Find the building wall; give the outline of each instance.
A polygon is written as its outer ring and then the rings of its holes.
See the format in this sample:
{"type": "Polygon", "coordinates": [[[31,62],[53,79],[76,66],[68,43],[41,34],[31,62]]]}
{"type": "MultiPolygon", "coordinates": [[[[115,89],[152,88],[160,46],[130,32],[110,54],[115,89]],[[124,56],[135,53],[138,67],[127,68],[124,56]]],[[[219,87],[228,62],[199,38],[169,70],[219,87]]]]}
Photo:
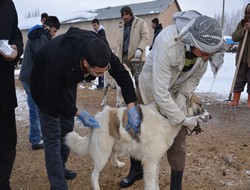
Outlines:
{"type": "MultiPolygon", "coordinates": [[[[153,35],[153,30],[151,27],[151,20],[156,17],[159,18],[161,24],[162,24],[163,28],[172,23],[172,16],[175,12],[179,11],[179,8],[175,1],[174,1],[164,12],[156,14],[137,16],[143,19],[144,19],[147,24],[150,34],[150,44],[152,43],[153,35]]],[[[107,39],[109,43],[112,50],[115,51],[116,49],[118,39],[119,35],[117,31],[118,31],[119,27],[119,23],[122,22],[122,18],[115,18],[117,19],[112,19],[100,20],[100,24],[102,24],[105,28],[107,39]]],[[[72,26],[75,27],[79,27],[79,28],[93,31],[92,22],[90,21],[86,21],[82,22],[65,24],[62,24],[60,28],[57,33],[57,35],[64,33],[72,26]]],[[[27,30],[23,30],[22,32],[24,41],[24,44],[26,44],[27,38],[27,30]]]]}

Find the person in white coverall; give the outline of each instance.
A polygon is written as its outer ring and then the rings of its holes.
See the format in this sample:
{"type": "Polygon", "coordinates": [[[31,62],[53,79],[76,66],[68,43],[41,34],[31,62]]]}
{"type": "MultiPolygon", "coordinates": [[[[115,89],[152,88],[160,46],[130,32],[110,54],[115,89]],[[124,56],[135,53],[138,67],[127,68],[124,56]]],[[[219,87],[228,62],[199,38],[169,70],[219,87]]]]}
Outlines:
{"type": "MultiPolygon", "coordinates": [[[[160,113],[168,119],[173,127],[179,124],[183,125],[172,146],[167,152],[168,160],[171,167],[171,181],[170,190],[182,190],[182,179],[186,156],[186,141],[187,127],[192,129],[197,126],[197,121],[188,117],[186,106],[186,102],[190,100],[203,75],[206,71],[209,57],[214,56],[218,53],[224,50],[225,44],[223,38],[222,30],[218,22],[212,18],[202,15],[195,11],[188,11],[184,12],[177,12],[174,16],[175,23],[162,30],[155,40],[154,47],[146,59],[145,64],[139,76],[139,88],[140,94],[143,104],[148,104],[155,101],[160,113]]],[[[131,169],[135,179],[143,172],[137,168],[131,169]]]]}

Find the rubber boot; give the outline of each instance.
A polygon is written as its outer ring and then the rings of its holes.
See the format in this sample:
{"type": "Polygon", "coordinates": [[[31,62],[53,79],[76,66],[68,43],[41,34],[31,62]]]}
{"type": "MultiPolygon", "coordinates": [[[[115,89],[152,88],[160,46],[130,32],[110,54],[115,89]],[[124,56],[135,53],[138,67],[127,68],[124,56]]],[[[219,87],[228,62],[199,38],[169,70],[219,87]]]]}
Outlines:
{"type": "Polygon", "coordinates": [[[171,169],[171,177],[170,190],[182,190],[182,182],[183,174],[183,170],[177,171],[173,171],[175,170],[171,169]]]}
{"type": "Polygon", "coordinates": [[[142,162],[131,157],[130,158],[131,163],[130,168],[130,170],[128,176],[125,177],[120,183],[120,187],[123,188],[130,187],[134,182],[143,178],[143,168],[141,163],[142,162]]]}
{"type": "Polygon", "coordinates": [[[248,96],[247,107],[250,108],[250,94],[248,94],[248,96]]]}
{"type": "Polygon", "coordinates": [[[238,106],[239,104],[239,103],[241,92],[234,92],[233,99],[232,101],[227,103],[227,106],[238,106]]]}

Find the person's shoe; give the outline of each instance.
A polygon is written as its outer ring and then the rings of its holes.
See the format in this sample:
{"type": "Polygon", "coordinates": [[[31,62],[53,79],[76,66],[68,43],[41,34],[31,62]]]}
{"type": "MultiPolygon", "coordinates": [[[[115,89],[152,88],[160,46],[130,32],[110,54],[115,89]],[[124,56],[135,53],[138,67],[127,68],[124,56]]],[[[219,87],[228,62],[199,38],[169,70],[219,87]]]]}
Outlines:
{"type": "Polygon", "coordinates": [[[71,170],[67,169],[65,169],[65,178],[71,180],[75,179],[77,175],[77,173],[71,170]]]}
{"type": "Polygon", "coordinates": [[[97,90],[103,90],[103,86],[97,85],[97,90]]]}
{"type": "Polygon", "coordinates": [[[41,140],[38,144],[34,145],[32,145],[32,149],[34,150],[43,149],[44,147],[43,140],[41,140]]]}
{"type": "Polygon", "coordinates": [[[123,179],[120,183],[120,187],[122,188],[126,188],[131,186],[134,182],[143,178],[143,173],[139,172],[141,173],[134,174],[136,173],[132,173],[130,176],[130,174],[123,179]]]}

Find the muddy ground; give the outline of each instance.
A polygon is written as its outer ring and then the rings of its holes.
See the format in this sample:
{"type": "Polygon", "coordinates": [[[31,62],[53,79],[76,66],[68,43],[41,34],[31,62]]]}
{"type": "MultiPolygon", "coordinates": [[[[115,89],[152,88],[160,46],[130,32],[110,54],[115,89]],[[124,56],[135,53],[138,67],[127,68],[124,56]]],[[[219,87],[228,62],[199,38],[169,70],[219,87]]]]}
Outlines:
{"type": "MultiPolygon", "coordinates": [[[[212,121],[203,127],[204,132],[198,135],[193,134],[187,138],[188,150],[186,166],[184,174],[183,187],[184,190],[250,190],[250,111],[243,102],[234,112],[227,110],[225,111],[221,110],[221,102],[214,96],[210,94],[211,104],[205,106],[213,117],[212,121]]],[[[49,190],[49,184],[46,173],[43,150],[32,150],[28,138],[29,128],[27,110],[24,105],[24,98],[18,104],[24,107],[17,114],[17,129],[18,133],[17,154],[11,180],[11,185],[14,190],[49,190]]],[[[78,176],[74,180],[68,181],[69,190],[91,190],[91,184],[90,177],[93,166],[89,157],[80,157],[71,153],[67,164],[68,168],[77,171],[78,176]]],[[[109,162],[100,175],[100,185],[103,190],[119,190],[119,181],[128,173],[129,167],[129,156],[125,155],[118,158],[126,163],[125,167],[121,168],[116,168],[109,162]]],[[[78,93],[78,99],[77,103],[79,107],[88,110],[92,115],[103,109],[100,105],[102,96],[102,91],[97,90],[93,91],[87,88],[92,84],[86,83],[84,88],[79,88],[78,93]]],[[[161,160],[160,179],[160,189],[169,189],[169,183],[170,169],[165,155],[161,160]]],[[[143,190],[143,180],[137,182],[126,190],[143,190]]],[[[74,129],[82,135],[86,134],[88,129],[82,127],[77,121],[74,129]]],[[[109,91],[108,103],[113,106],[115,105],[115,90],[109,91]]],[[[22,91],[21,85],[17,81],[17,87],[22,91]]],[[[205,94],[197,94],[204,98],[205,94]]]]}

